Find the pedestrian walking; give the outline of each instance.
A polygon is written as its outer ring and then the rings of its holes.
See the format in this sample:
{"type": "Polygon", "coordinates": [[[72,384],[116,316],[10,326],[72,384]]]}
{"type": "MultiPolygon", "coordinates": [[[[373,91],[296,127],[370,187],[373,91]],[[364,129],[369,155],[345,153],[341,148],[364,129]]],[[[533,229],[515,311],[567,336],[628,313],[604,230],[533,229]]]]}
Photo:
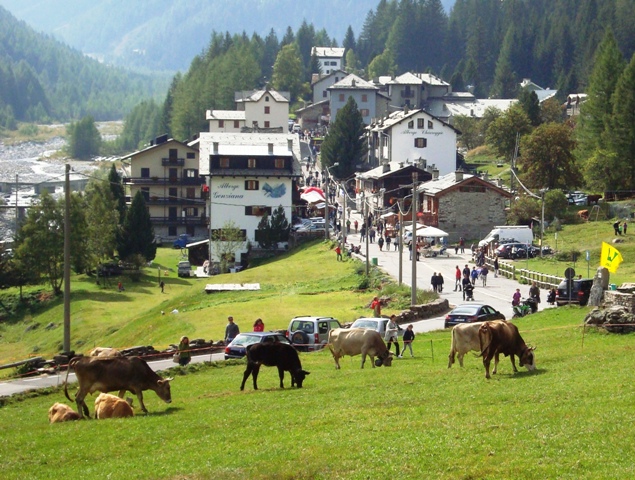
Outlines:
{"type": "Polygon", "coordinates": [[[520,303],[521,295],[520,290],[518,287],[513,295],[512,302],[512,306],[518,306],[520,303]]]}
{"type": "Polygon", "coordinates": [[[358,224],[359,226],[358,220],[355,220],[354,223],[355,232],[357,235],[358,231],[358,224]]]}
{"type": "Polygon", "coordinates": [[[464,253],[465,249],[465,241],[464,237],[460,237],[459,244],[461,254],[462,253],[464,253]]]}
{"type": "Polygon", "coordinates": [[[439,272],[437,276],[437,292],[442,294],[444,282],[444,279],[441,272],[439,272]]]}
{"type": "Polygon", "coordinates": [[[338,261],[343,261],[341,249],[339,244],[335,247],[336,259],[338,261]]]}
{"type": "Polygon", "coordinates": [[[350,234],[350,229],[351,223],[350,219],[347,219],[346,222],[346,233],[349,234],[350,234]]]}
{"type": "Polygon", "coordinates": [[[386,325],[385,340],[388,351],[390,351],[391,344],[395,344],[397,358],[400,358],[400,347],[398,341],[398,325],[396,321],[396,317],[393,313],[390,318],[386,325]]]}
{"type": "Polygon", "coordinates": [[[475,286],[477,278],[478,278],[478,271],[477,271],[475,266],[473,266],[471,271],[470,276],[472,283],[473,286],[475,286]]]}
{"type": "Polygon", "coordinates": [[[228,323],[225,330],[225,345],[229,344],[240,332],[238,325],[234,323],[233,316],[228,316],[228,323]]]}
{"type": "Polygon", "coordinates": [[[458,265],[457,265],[455,269],[455,284],[454,291],[462,291],[461,283],[462,277],[462,272],[458,265]]]}
{"type": "Polygon", "coordinates": [[[393,244],[394,245],[394,249],[396,252],[399,248],[399,236],[395,237],[393,244]]]}
{"type": "Polygon", "coordinates": [[[627,231],[627,223],[628,222],[624,221],[623,226],[623,234],[626,235],[627,231]]]}
{"type": "Polygon", "coordinates": [[[403,336],[403,344],[404,344],[401,356],[402,357],[408,347],[410,352],[411,358],[414,358],[412,344],[416,336],[413,330],[413,326],[411,323],[406,329],[403,336]]]}
{"type": "Polygon", "coordinates": [[[375,317],[381,317],[381,301],[376,295],[370,305],[370,307],[373,311],[375,317]]]}
{"type": "Polygon", "coordinates": [[[160,284],[159,284],[161,291],[161,293],[164,293],[164,289],[165,285],[164,281],[160,281],[160,284]]]}
{"type": "Polygon", "coordinates": [[[377,243],[379,247],[380,251],[383,251],[384,239],[381,235],[378,239],[377,243]]]}
{"type": "Polygon", "coordinates": [[[619,229],[620,231],[620,226],[621,224],[619,220],[615,222],[614,221],[613,226],[615,235],[619,235],[620,234],[619,229]]]}
{"type": "Polygon", "coordinates": [[[434,272],[431,278],[432,291],[437,292],[437,285],[438,287],[437,278],[438,280],[437,274],[438,273],[434,272]]]}
{"type": "Polygon", "coordinates": [[[494,266],[493,264],[494,270],[494,278],[496,278],[498,277],[499,267],[499,261],[497,255],[494,260],[494,266]]]}
{"type": "Polygon", "coordinates": [[[484,265],[481,267],[481,271],[480,276],[481,276],[482,282],[483,287],[486,287],[487,281],[488,269],[486,265],[484,265]]]}
{"type": "Polygon", "coordinates": [[[389,235],[385,237],[386,247],[386,251],[390,251],[391,239],[391,238],[389,235]]]}
{"type": "Polygon", "coordinates": [[[463,299],[465,302],[466,298],[466,294],[467,294],[466,290],[471,291],[469,290],[473,290],[473,287],[469,277],[469,275],[463,275],[462,281],[463,293],[463,299]]]}

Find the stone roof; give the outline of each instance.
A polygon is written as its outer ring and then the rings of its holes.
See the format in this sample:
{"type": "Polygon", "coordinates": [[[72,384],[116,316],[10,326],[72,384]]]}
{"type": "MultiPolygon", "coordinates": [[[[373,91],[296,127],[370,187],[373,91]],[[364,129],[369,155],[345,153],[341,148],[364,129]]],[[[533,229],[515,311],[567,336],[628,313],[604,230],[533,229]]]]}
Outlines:
{"type": "Polygon", "coordinates": [[[257,102],[266,94],[264,93],[269,93],[274,100],[278,102],[284,102],[288,103],[290,96],[289,92],[279,92],[274,90],[268,89],[262,89],[264,90],[245,91],[235,92],[235,102],[257,102]]]}
{"type": "Polygon", "coordinates": [[[371,90],[378,90],[378,87],[371,83],[354,74],[350,74],[335,84],[328,88],[329,90],[340,89],[348,89],[371,90]]]}
{"type": "Polygon", "coordinates": [[[345,52],[345,48],[329,47],[312,47],[311,54],[319,58],[342,58],[345,52]]]}
{"type": "Polygon", "coordinates": [[[221,120],[245,120],[245,111],[225,110],[206,110],[206,120],[214,120],[212,119],[221,120]]]}
{"type": "Polygon", "coordinates": [[[507,196],[511,196],[511,193],[491,182],[474,175],[461,172],[451,172],[451,173],[444,175],[432,180],[425,182],[418,187],[418,191],[423,192],[428,195],[434,196],[441,192],[442,192],[456,186],[469,180],[475,179],[480,183],[484,183],[496,190],[507,196]],[[457,176],[460,178],[457,181],[457,176]]]}

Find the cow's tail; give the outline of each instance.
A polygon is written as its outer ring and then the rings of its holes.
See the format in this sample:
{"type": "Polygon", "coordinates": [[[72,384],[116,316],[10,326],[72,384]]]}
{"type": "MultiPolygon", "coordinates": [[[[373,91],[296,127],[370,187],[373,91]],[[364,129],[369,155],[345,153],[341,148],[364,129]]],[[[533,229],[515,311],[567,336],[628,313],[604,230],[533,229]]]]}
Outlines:
{"type": "Polygon", "coordinates": [[[486,356],[486,353],[490,347],[492,339],[491,329],[486,321],[478,330],[479,342],[481,352],[479,356],[482,357],[486,356]]]}
{"type": "Polygon", "coordinates": [[[68,380],[68,376],[71,369],[77,361],[78,360],[77,358],[73,358],[68,363],[66,375],[64,383],[64,392],[66,397],[69,401],[73,402],[74,400],[70,398],[70,397],[67,390],[68,380]]]}

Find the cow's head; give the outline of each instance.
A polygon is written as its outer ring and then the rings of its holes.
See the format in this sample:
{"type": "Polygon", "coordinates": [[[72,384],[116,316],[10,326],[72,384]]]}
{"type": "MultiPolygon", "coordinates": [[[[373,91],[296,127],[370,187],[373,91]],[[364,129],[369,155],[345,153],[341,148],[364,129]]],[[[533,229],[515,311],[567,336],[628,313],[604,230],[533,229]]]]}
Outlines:
{"type": "Polygon", "coordinates": [[[522,352],[520,359],[520,366],[524,366],[530,371],[536,370],[535,360],[535,356],[534,351],[537,347],[526,347],[522,352]]]}
{"type": "Polygon", "coordinates": [[[170,382],[174,378],[168,378],[166,379],[162,379],[157,381],[157,385],[156,392],[159,397],[167,403],[171,403],[171,397],[170,382]]]}
{"type": "Polygon", "coordinates": [[[302,388],[303,381],[310,372],[302,370],[299,370],[294,373],[293,374],[294,381],[297,387],[298,388],[302,388]]]}
{"type": "Polygon", "coordinates": [[[375,364],[377,367],[381,367],[383,365],[389,368],[392,364],[393,354],[387,351],[386,351],[384,356],[378,356],[375,360],[375,364]]]}

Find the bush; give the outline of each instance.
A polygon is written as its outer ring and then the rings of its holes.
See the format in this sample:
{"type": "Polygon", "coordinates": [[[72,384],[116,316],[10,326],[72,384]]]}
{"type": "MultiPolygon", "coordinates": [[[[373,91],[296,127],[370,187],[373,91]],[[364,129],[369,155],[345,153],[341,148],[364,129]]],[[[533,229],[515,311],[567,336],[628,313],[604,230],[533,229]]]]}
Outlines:
{"type": "Polygon", "coordinates": [[[562,261],[566,262],[571,261],[575,262],[581,256],[581,252],[576,250],[571,250],[567,251],[563,251],[556,253],[555,257],[558,261],[562,261]]]}

